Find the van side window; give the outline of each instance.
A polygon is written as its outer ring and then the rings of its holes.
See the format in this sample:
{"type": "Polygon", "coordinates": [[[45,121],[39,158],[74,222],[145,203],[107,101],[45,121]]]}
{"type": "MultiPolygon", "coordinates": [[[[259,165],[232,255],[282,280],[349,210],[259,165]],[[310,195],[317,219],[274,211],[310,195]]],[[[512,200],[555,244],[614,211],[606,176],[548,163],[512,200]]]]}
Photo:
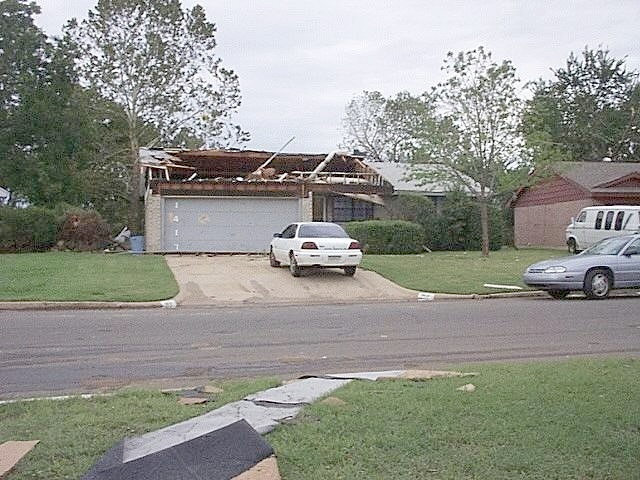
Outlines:
{"type": "Polygon", "coordinates": [[[595,229],[601,229],[602,225],[603,215],[604,217],[604,212],[602,211],[598,211],[596,218],[595,225],[595,229]]]}
{"type": "Polygon", "coordinates": [[[606,216],[605,223],[605,228],[606,230],[610,230],[611,228],[614,215],[614,212],[612,211],[608,211],[606,216]]]}
{"type": "Polygon", "coordinates": [[[576,223],[584,223],[586,219],[587,213],[586,211],[582,211],[579,215],[576,220],[576,223]]]}
{"type": "Polygon", "coordinates": [[[616,216],[615,224],[614,228],[616,229],[614,230],[621,230],[622,228],[623,220],[625,212],[623,211],[619,211],[616,216]]]}

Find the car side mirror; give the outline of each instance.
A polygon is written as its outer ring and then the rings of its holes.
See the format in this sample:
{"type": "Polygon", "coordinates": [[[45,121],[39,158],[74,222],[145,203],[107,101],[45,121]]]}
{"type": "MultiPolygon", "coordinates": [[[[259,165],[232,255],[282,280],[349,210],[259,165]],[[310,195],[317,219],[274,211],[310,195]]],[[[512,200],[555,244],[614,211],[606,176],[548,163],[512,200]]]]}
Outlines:
{"type": "Polygon", "coordinates": [[[274,233],[273,236],[275,238],[282,238],[282,234],[280,233],[274,233]]]}

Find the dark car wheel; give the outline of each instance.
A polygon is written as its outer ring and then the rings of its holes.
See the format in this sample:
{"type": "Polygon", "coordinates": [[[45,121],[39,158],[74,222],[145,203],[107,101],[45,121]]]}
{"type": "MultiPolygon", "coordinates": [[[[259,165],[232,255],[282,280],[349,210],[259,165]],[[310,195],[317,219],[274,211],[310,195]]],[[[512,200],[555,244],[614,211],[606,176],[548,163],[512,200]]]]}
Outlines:
{"type": "Polygon", "coordinates": [[[355,266],[346,266],[348,267],[344,267],[344,269],[345,275],[350,276],[354,276],[357,267],[355,266]]]}
{"type": "Polygon", "coordinates": [[[269,255],[270,266],[273,267],[278,267],[280,266],[280,262],[276,260],[275,256],[272,249],[271,248],[269,255]]]}
{"type": "Polygon", "coordinates": [[[585,278],[583,290],[588,299],[599,299],[606,298],[610,292],[612,284],[612,280],[608,271],[601,269],[595,269],[588,272],[585,278]]]}
{"type": "Polygon", "coordinates": [[[548,293],[552,298],[557,299],[564,299],[570,292],[567,290],[552,290],[548,291],[548,293]]]}
{"type": "Polygon", "coordinates": [[[301,274],[301,267],[299,267],[293,253],[290,253],[290,263],[289,267],[291,274],[295,277],[299,277],[301,274]]]}
{"type": "Polygon", "coordinates": [[[570,238],[567,242],[568,248],[569,253],[574,254],[578,253],[577,246],[576,242],[574,238],[570,238]]]}

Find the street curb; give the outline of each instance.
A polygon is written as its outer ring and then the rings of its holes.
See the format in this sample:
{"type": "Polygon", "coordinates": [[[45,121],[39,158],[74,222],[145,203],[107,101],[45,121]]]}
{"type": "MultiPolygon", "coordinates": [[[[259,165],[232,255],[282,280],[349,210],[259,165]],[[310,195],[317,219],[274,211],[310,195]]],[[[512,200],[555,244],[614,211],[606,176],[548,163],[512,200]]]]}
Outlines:
{"type": "MultiPolygon", "coordinates": [[[[0,302],[0,311],[7,310],[23,311],[30,310],[67,310],[140,309],[165,308],[172,309],[181,306],[185,308],[202,308],[206,307],[225,308],[254,307],[258,306],[269,307],[311,305],[326,305],[328,301],[318,300],[306,300],[302,302],[284,301],[280,302],[268,301],[264,302],[258,301],[218,302],[198,304],[182,305],[180,292],[176,297],[167,300],[142,302],[70,301],[34,301],[0,302]]],[[[437,301],[474,300],[509,298],[520,298],[544,296],[546,292],[540,291],[517,292],[482,294],[459,294],[431,293],[429,300],[424,300],[419,297],[420,292],[416,291],[414,299],[408,298],[388,299],[382,298],[360,299],[356,301],[336,301],[328,302],[332,305],[343,305],[389,303],[410,303],[414,302],[427,303],[437,301]]]]}
{"type": "Polygon", "coordinates": [[[143,302],[121,302],[89,301],[85,302],[73,301],[35,301],[13,302],[0,302],[0,310],[84,310],[107,309],[138,309],[161,308],[175,308],[178,304],[172,299],[170,300],[143,302]]]}

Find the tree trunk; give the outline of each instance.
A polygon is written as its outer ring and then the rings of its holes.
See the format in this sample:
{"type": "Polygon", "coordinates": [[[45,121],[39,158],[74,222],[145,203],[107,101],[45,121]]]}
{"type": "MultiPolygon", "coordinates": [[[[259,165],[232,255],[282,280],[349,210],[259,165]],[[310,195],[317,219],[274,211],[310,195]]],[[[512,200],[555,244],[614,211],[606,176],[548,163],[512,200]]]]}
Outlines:
{"type": "Polygon", "coordinates": [[[489,223],[488,204],[486,199],[481,199],[480,204],[481,223],[482,237],[482,256],[485,257],[489,256],[489,223]]]}
{"type": "Polygon", "coordinates": [[[139,155],[139,142],[136,133],[130,129],[129,135],[130,143],[130,151],[129,153],[131,161],[131,177],[128,216],[129,229],[134,234],[139,235],[143,235],[143,219],[142,215],[143,205],[140,199],[140,180],[141,182],[139,155]]]}

